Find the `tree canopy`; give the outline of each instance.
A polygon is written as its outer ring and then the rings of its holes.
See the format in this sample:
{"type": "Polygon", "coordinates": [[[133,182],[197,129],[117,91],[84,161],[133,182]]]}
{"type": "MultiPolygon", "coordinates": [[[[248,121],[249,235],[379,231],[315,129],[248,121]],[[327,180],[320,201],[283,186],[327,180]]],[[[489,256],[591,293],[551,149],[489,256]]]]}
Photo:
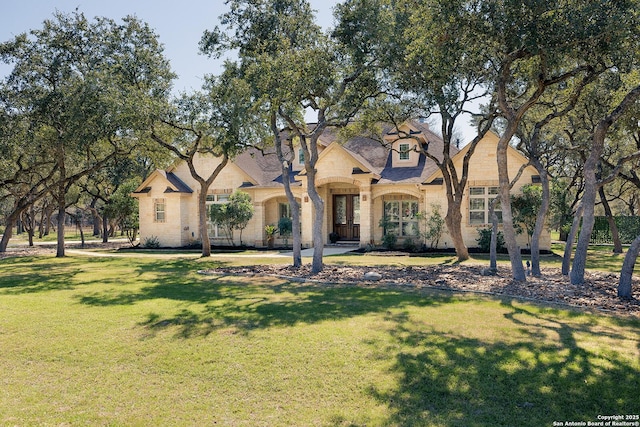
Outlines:
{"type": "MultiPolygon", "coordinates": [[[[44,21],[42,28],[17,36],[12,40],[0,44],[0,60],[13,66],[12,72],[0,83],[0,96],[5,114],[24,122],[29,131],[20,142],[29,155],[42,153],[51,161],[40,174],[49,177],[46,187],[56,200],[58,209],[58,256],[64,256],[64,220],[68,191],[78,180],[99,169],[116,156],[129,154],[137,145],[141,133],[147,129],[152,118],[162,106],[171,88],[171,82],[174,77],[155,33],[148,25],[133,17],[125,17],[120,23],[107,18],[87,19],[81,12],[68,14],[56,13],[53,19],[44,21]]],[[[40,161],[24,168],[41,167],[40,161]]]]}

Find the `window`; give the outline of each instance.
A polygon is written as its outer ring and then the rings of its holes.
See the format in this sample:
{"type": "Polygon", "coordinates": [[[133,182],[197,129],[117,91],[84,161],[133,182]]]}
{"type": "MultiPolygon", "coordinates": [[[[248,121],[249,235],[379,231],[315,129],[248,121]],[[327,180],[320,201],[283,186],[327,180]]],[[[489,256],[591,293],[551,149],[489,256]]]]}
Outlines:
{"type": "MultiPolygon", "coordinates": [[[[469,192],[469,223],[472,225],[476,225],[487,224],[491,222],[489,216],[489,209],[491,201],[499,195],[498,187],[470,187],[469,192]]],[[[502,222],[502,214],[499,200],[495,205],[495,211],[499,222],[502,222]]]]}
{"type": "Polygon", "coordinates": [[[164,223],[166,219],[166,208],[165,199],[154,199],[154,222],[160,223],[164,223]]]}
{"type": "Polygon", "coordinates": [[[403,144],[399,144],[399,160],[409,160],[409,156],[410,146],[408,143],[401,143],[403,144]]]}
{"type": "Polygon", "coordinates": [[[287,217],[290,218],[292,217],[290,204],[286,203],[279,203],[279,218],[287,217]]]}
{"type": "Polygon", "coordinates": [[[304,152],[302,148],[299,148],[298,151],[298,163],[300,164],[304,164],[304,152]]]}
{"type": "MultiPolygon", "coordinates": [[[[291,207],[289,203],[280,203],[279,202],[278,207],[279,213],[278,220],[279,222],[281,218],[288,218],[292,219],[292,212],[291,207]]],[[[283,235],[282,231],[280,231],[279,235],[283,235]]],[[[300,231],[302,234],[302,227],[300,227],[300,231]]],[[[299,211],[300,213],[301,208],[301,206],[299,211]]],[[[300,219],[301,215],[299,215],[300,219]]]]}
{"type": "Polygon", "coordinates": [[[398,200],[384,201],[384,234],[395,234],[398,236],[418,236],[418,201],[406,200],[407,201],[398,200]]]}
{"type": "Polygon", "coordinates": [[[220,238],[225,237],[223,230],[215,223],[211,222],[210,217],[210,213],[213,205],[218,205],[227,203],[229,198],[229,194],[208,194],[206,198],[207,218],[207,224],[209,236],[211,238],[220,238]]]}

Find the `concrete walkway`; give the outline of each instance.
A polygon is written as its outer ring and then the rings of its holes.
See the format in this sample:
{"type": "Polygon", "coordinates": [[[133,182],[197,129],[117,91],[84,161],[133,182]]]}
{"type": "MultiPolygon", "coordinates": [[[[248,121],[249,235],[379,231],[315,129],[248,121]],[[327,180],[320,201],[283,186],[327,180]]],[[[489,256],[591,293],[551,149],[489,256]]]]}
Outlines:
{"type": "MultiPolygon", "coordinates": [[[[156,253],[137,253],[133,252],[125,253],[117,253],[97,252],[92,250],[82,249],[72,249],[66,248],[65,253],[72,255],[82,255],[98,257],[134,257],[157,258],[164,258],[189,257],[196,258],[200,257],[200,253],[181,253],[164,254],[160,252],[156,253]]],[[[247,258],[292,257],[293,251],[287,251],[285,252],[266,252],[246,254],[236,253],[218,253],[212,254],[212,258],[247,257],[247,258]]],[[[358,246],[331,246],[323,248],[323,256],[344,254],[358,249],[358,246]]],[[[314,249],[311,248],[307,249],[303,249],[301,253],[302,257],[312,257],[314,249]]]]}
{"type": "MultiPolygon", "coordinates": [[[[118,253],[97,251],[93,248],[84,249],[75,247],[73,248],[65,247],[65,253],[71,255],[82,255],[98,257],[147,257],[151,258],[200,257],[200,252],[163,254],[162,252],[154,253],[137,253],[133,252],[125,253],[118,253]]],[[[212,254],[212,257],[254,257],[258,258],[271,257],[293,257],[293,251],[269,251],[249,254],[227,253],[218,253],[212,254]]],[[[357,250],[359,248],[357,245],[340,244],[323,247],[323,256],[338,255],[357,250]]],[[[15,242],[9,242],[8,250],[12,250],[28,247],[26,242],[21,241],[15,242]]],[[[314,248],[307,249],[303,249],[301,253],[302,257],[313,257],[314,248]]],[[[55,241],[49,241],[45,242],[36,242],[34,246],[54,246],[58,243],[55,241]]],[[[109,243],[124,243],[129,241],[126,239],[110,239],[109,243]]],[[[79,244],[81,241],[66,241],[65,244],[79,244]]],[[[95,241],[88,241],[85,243],[99,243],[95,241]]]]}
{"type": "MultiPolygon", "coordinates": [[[[181,253],[164,254],[160,252],[156,253],[137,253],[133,252],[125,253],[117,253],[97,252],[92,250],[82,249],[72,249],[66,248],[65,253],[71,255],[82,255],[98,257],[133,257],[156,258],[164,258],[189,257],[196,258],[200,257],[200,253],[181,253]]],[[[212,258],[247,257],[247,258],[292,257],[294,252],[288,251],[286,252],[267,252],[246,254],[236,253],[218,253],[212,254],[212,258]]],[[[323,252],[323,256],[344,254],[358,249],[358,246],[341,246],[339,247],[324,247],[323,252]]],[[[314,249],[311,248],[302,250],[301,257],[312,257],[314,249]]]]}
{"type": "MultiPolygon", "coordinates": [[[[323,249],[323,256],[332,255],[338,255],[350,252],[358,249],[358,246],[348,246],[325,246],[323,249]]],[[[313,257],[314,248],[309,248],[307,249],[303,249],[301,253],[302,257],[313,257]]],[[[283,255],[289,256],[293,256],[293,251],[283,253],[283,255]]]]}

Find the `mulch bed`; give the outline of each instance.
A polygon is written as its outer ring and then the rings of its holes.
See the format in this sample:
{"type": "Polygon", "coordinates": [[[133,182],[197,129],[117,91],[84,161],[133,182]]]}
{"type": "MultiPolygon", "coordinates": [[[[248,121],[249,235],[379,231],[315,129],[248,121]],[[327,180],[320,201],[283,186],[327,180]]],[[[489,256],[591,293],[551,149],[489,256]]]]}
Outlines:
{"type": "MultiPolygon", "coordinates": [[[[515,298],[619,315],[640,317],[640,299],[624,300],[617,297],[618,274],[589,271],[585,273],[585,283],[581,285],[572,285],[568,277],[562,275],[559,268],[542,268],[542,277],[528,277],[526,282],[518,282],[511,279],[511,270],[506,267],[499,267],[496,276],[482,276],[482,270],[487,266],[442,266],[415,266],[399,267],[389,266],[381,268],[358,266],[339,266],[325,265],[324,271],[312,275],[309,263],[298,269],[294,269],[290,266],[276,265],[219,268],[207,271],[208,274],[267,275],[311,283],[356,286],[414,289],[433,289],[460,292],[470,292],[515,298]],[[382,277],[381,281],[367,281],[363,279],[364,274],[373,271],[380,273],[382,277]]],[[[40,246],[32,248],[24,247],[10,249],[5,253],[0,253],[0,259],[12,256],[28,256],[44,254],[55,254],[55,246],[40,246]]],[[[129,244],[92,242],[85,245],[84,249],[129,247],[129,244]]],[[[634,290],[637,295],[640,279],[634,279],[634,290]]],[[[78,243],[66,247],[76,249],[81,247],[78,243]]]]}
{"type": "MultiPolygon", "coordinates": [[[[460,292],[470,292],[500,296],[512,297],[526,300],[628,316],[640,317],[640,299],[624,300],[617,297],[617,286],[619,275],[611,273],[586,272],[584,285],[572,285],[568,277],[562,275],[559,268],[543,268],[541,277],[528,277],[526,282],[518,282],[511,279],[510,268],[500,267],[496,276],[485,276],[481,274],[485,266],[429,266],[387,267],[379,268],[355,266],[351,267],[325,265],[324,271],[313,275],[309,265],[304,265],[299,269],[294,269],[290,266],[267,265],[263,266],[218,268],[205,273],[216,274],[269,275],[314,283],[376,287],[398,287],[406,289],[433,289],[460,292]],[[379,281],[367,281],[363,279],[364,274],[371,271],[379,272],[383,278],[379,281]]],[[[634,289],[638,288],[638,282],[634,280],[634,289]]]]}

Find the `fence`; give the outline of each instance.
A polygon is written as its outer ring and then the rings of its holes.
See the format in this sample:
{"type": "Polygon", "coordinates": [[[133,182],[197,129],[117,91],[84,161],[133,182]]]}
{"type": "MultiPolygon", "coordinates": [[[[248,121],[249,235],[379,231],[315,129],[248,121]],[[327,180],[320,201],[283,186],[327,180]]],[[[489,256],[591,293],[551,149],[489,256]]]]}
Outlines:
{"type": "MultiPolygon", "coordinates": [[[[623,244],[630,244],[640,233],[640,216],[616,216],[614,219],[619,233],[620,239],[623,244]]],[[[595,224],[591,236],[590,243],[597,244],[608,244],[613,243],[613,240],[607,217],[603,216],[597,216],[595,219],[595,224]]]]}

